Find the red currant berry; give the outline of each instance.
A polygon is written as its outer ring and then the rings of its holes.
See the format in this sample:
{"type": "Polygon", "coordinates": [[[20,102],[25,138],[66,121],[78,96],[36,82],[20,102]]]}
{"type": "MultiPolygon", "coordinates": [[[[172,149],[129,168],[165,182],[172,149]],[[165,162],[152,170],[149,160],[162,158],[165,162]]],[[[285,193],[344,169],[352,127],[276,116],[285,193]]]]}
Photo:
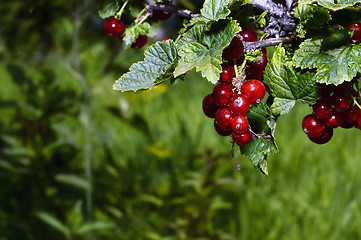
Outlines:
{"type": "Polygon", "coordinates": [[[233,78],[235,77],[235,70],[233,65],[227,62],[226,62],[222,64],[222,71],[220,75],[220,81],[226,83],[231,83],[233,78]]]}
{"type": "Polygon", "coordinates": [[[246,70],[246,74],[249,79],[254,79],[263,80],[264,70],[262,69],[254,68],[256,67],[248,66],[246,70]]]}
{"type": "Polygon", "coordinates": [[[330,128],[335,128],[339,127],[343,124],[344,120],[344,115],[341,113],[336,111],[332,111],[331,117],[326,121],[325,120],[325,125],[330,128]]]}
{"type": "Polygon", "coordinates": [[[229,102],[229,100],[233,94],[232,85],[224,83],[219,83],[214,87],[213,94],[214,100],[217,105],[222,106],[227,106],[229,102]]]}
{"type": "Polygon", "coordinates": [[[164,43],[168,40],[172,40],[172,39],[168,37],[164,37],[164,38],[160,40],[163,44],[164,43]]]}
{"type": "Polygon", "coordinates": [[[242,27],[242,31],[239,34],[243,37],[243,41],[248,42],[256,42],[257,40],[257,34],[252,28],[248,27],[242,27]]]}
{"type": "Polygon", "coordinates": [[[206,116],[210,118],[215,118],[215,115],[219,107],[214,101],[214,99],[212,95],[210,94],[203,99],[202,106],[203,111],[206,116]]]}
{"type": "Polygon", "coordinates": [[[232,61],[237,59],[242,56],[242,55],[244,51],[244,47],[241,39],[237,37],[234,37],[230,44],[223,52],[223,58],[227,59],[232,61]]]}
{"type": "Polygon", "coordinates": [[[317,100],[315,104],[313,106],[313,110],[317,118],[321,119],[322,120],[326,120],[330,118],[332,114],[333,111],[331,103],[329,99],[325,98],[320,98],[322,99],[317,100]]]}
{"type": "Polygon", "coordinates": [[[225,131],[231,131],[232,129],[232,122],[234,117],[233,115],[227,107],[221,107],[216,113],[216,114],[215,118],[220,128],[225,131]]]}
{"type": "Polygon", "coordinates": [[[341,126],[341,128],[348,129],[355,127],[355,124],[353,123],[347,122],[349,121],[344,121],[341,126]]]}
{"type": "Polygon", "coordinates": [[[345,111],[352,105],[353,101],[352,99],[347,92],[341,91],[336,91],[331,97],[331,102],[334,107],[335,110],[340,112],[344,112],[345,111]]]}
{"type": "Polygon", "coordinates": [[[246,145],[250,143],[252,139],[252,135],[251,135],[250,131],[246,131],[245,133],[239,134],[235,132],[232,132],[232,138],[234,142],[235,142],[239,145],[246,145]]]}
{"type": "Polygon", "coordinates": [[[249,101],[244,95],[240,94],[236,94],[232,96],[229,101],[229,108],[232,113],[237,116],[240,115],[245,115],[248,111],[250,107],[249,101]]]}
{"type": "Polygon", "coordinates": [[[250,66],[255,68],[264,70],[266,66],[268,61],[267,56],[267,50],[264,48],[261,49],[262,52],[262,56],[257,58],[254,62],[250,63],[250,66]]]}
{"type": "Polygon", "coordinates": [[[125,29],[125,27],[121,21],[120,20],[113,17],[109,18],[104,22],[104,32],[109,36],[114,37],[118,37],[122,35],[125,29]]]}
{"type": "Polygon", "coordinates": [[[250,80],[249,80],[243,83],[240,90],[243,95],[248,99],[250,104],[253,105],[260,103],[264,97],[266,92],[265,86],[258,80],[254,79],[250,80]]]}
{"type": "Polygon", "coordinates": [[[331,84],[327,85],[322,83],[317,83],[315,84],[319,87],[321,95],[321,96],[325,98],[330,96],[334,91],[336,87],[334,86],[336,85],[331,84]]]}
{"type": "Polygon", "coordinates": [[[165,20],[169,19],[172,15],[172,12],[168,12],[163,10],[153,10],[152,12],[152,16],[157,19],[160,20],[165,20]]]}
{"type": "Polygon", "coordinates": [[[244,116],[241,115],[234,117],[232,123],[232,130],[237,133],[240,134],[244,133],[244,132],[248,131],[249,127],[248,119],[244,116]]]}
{"type": "Polygon", "coordinates": [[[361,131],[361,115],[360,115],[357,120],[357,126],[361,131]]]}
{"type": "Polygon", "coordinates": [[[357,21],[353,21],[349,23],[347,27],[349,28],[347,29],[354,30],[353,37],[352,35],[351,39],[356,40],[360,40],[361,38],[361,23],[357,21]]]}
{"type": "Polygon", "coordinates": [[[302,122],[302,126],[303,130],[309,137],[316,138],[322,135],[325,130],[325,126],[315,115],[311,114],[305,116],[302,122]]]}
{"type": "Polygon", "coordinates": [[[333,134],[333,129],[331,128],[327,128],[326,126],[325,130],[321,136],[315,138],[309,137],[310,140],[315,143],[320,144],[324,144],[326,143],[332,138],[333,134]]]}
{"type": "Polygon", "coordinates": [[[231,131],[225,131],[220,128],[216,120],[214,120],[214,127],[217,133],[222,136],[228,136],[233,132],[231,131]]]}
{"type": "Polygon", "coordinates": [[[131,49],[132,48],[138,49],[142,47],[147,43],[148,37],[145,35],[138,35],[138,37],[135,42],[131,45],[131,49]]]}
{"type": "Polygon", "coordinates": [[[358,106],[354,105],[350,107],[345,113],[345,121],[346,121],[354,125],[357,121],[358,117],[359,119],[360,114],[360,110],[358,106]]]}

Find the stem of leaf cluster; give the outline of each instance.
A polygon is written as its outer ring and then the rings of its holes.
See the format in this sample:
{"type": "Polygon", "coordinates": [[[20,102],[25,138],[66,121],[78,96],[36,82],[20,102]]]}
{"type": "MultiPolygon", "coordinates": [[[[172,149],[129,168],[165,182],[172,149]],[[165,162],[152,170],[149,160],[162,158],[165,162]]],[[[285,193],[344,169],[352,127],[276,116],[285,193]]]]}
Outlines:
{"type": "Polygon", "coordinates": [[[130,0],[128,0],[124,2],[121,8],[116,14],[116,18],[121,19],[121,16],[125,8],[129,1],[130,0]]]}
{"type": "Polygon", "coordinates": [[[145,7],[144,9],[140,10],[142,11],[140,12],[135,20],[135,22],[138,26],[139,25],[139,21],[140,19],[146,11],[145,7]]]}

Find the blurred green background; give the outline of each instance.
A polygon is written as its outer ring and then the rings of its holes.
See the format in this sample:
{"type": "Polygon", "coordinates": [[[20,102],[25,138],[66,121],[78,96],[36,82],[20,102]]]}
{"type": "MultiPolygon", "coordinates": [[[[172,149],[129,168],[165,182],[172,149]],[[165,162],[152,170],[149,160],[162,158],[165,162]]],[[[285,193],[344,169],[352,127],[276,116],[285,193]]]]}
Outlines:
{"type": "MultiPolygon", "coordinates": [[[[0,240],[15,239],[150,239],[170,240],[195,239],[230,239],[361,239],[361,165],[360,132],[356,130],[336,129],[332,140],[324,146],[311,143],[300,127],[303,116],[311,112],[311,107],[298,104],[289,115],[279,118],[276,135],[280,152],[269,159],[269,177],[264,176],[252,166],[251,162],[236,151],[236,158],[241,164],[241,171],[236,171],[229,153],[231,149],[230,139],[218,136],[213,128],[213,121],[204,116],[200,107],[203,97],[212,91],[212,85],[192,71],[184,81],[175,85],[163,84],[153,90],[134,93],[120,93],[112,90],[112,84],[132,63],[143,58],[143,50],[122,50],[119,40],[106,37],[102,31],[103,20],[98,17],[99,1],[1,1],[0,9],[0,240]]],[[[148,45],[161,37],[155,35],[148,45]]],[[[173,35],[169,28],[163,34],[173,35]]]]}

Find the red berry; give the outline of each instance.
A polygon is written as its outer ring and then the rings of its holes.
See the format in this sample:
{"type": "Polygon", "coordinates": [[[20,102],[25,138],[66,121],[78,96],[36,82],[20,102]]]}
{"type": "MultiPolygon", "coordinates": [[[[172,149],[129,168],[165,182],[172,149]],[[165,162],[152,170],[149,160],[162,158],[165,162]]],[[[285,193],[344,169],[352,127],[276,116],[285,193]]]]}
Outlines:
{"type": "Polygon", "coordinates": [[[244,51],[244,47],[241,39],[237,37],[234,37],[231,42],[229,46],[223,51],[223,58],[230,60],[235,60],[242,56],[242,55],[244,51]]]}
{"type": "Polygon", "coordinates": [[[345,121],[346,121],[354,125],[355,125],[356,122],[360,115],[360,110],[358,106],[354,105],[350,107],[345,113],[345,121]]]}
{"type": "Polygon", "coordinates": [[[249,80],[243,83],[240,90],[243,95],[248,99],[250,104],[253,105],[260,103],[264,97],[266,92],[265,86],[258,80],[254,79],[250,80],[249,80]]]}
{"type": "Polygon", "coordinates": [[[331,117],[326,121],[325,120],[325,125],[330,128],[335,128],[339,127],[343,124],[344,120],[344,114],[336,111],[332,111],[331,117]]]}
{"type": "Polygon", "coordinates": [[[347,27],[349,28],[347,29],[354,30],[353,37],[352,35],[351,39],[356,40],[356,41],[361,39],[361,23],[357,21],[353,21],[349,23],[347,27]]]}
{"type": "Polygon", "coordinates": [[[264,69],[266,66],[268,61],[267,56],[267,50],[264,48],[261,49],[262,53],[262,56],[257,58],[254,62],[250,63],[250,66],[258,69],[264,69]]]}
{"type": "Polygon", "coordinates": [[[250,143],[252,139],[252,135],[251,135],[250,131],[246,131],[245,133],[239,134],[235,132],[232,132],[232,138],[234,142],[235,142],[239,145],[246,145],[250,143]]]}
{"type": "Polygon", "coordinates": [[[318,100],[317,100],[315,104],[313,106],[313,110],[315,114],[317,117],[318,118],[322,120],[326,120],[330,118],[332,114],[332,106],[330,100],[326,98],[322,98],[318,100]]]}
{"type": "Polygon", "coordinates": [[[250,66],[246,68],[246,74],[248,78],[253,79],[263,80],[264,70],[262,69],[260,69],[250,66]]]}
{"type": "Polygon", "coordinates": [[[355,124],[353,123],[347,122],[349,121],[344,121],[341,126],[341,128],[348,129],[355,127],[355,124]]]}
{"type": "Polygon", "coordinates": [[[302,122],[302,126],[303,130],[309,137],[316,138],[322,135],[325,130],[325,126],[315,115],[311,114],[305,116],[302,122]]]}
{"type": "Polygon", "coordinates": [[[153,10],[152,12],[152,16],[157,19],[160,20],[165,20],[169,19],[172,15],[172,12],[168,12],[163,10],[153,10]]]}
{"type": "Polygon", "coordinates": [[[109,36],[114,37],[118,37],[122,35],[125,29],[125,27],[121,21],[120,20],[113,17],[109,18],[104,22],[104,32],[109,36]]]}
{"type": "Polygon", "coordinates": [[[361,131],[361,115],[360,115],[357,120],[357,126],[361,131]]]}
{"type": "Polygon", "coordinates": [[[229,101],[229,108],[232,113],[237,116],[240,115],[245,115],[248,111],[250,107],[249,101],[244,95],[240,94],[236,94],[232,96],[229,101]]]}
{"type": "Polygon", "coordinates": [[[229,108],[225,107],[221,108],[216,112],[216,114],[215,118],[218,124],[218,125],[222,130],[227,131],[231,131],[232,129],[233,114],[230,112],[229,108]]]}
{"type": "Polygon", "coordinates": [[[222,64],[222,71],[220,75],[220,81],[226,83],[231,83],[233,78],[235,77],[235,70],[233,65],[227,62],[226,62],[222,64]]]}
{"type": "Polygon", "coordinates": [[[142,47],[147,43],[148,37],[145,35],[138,35],[138,37],[135,42],[131,45],[131,49],[132,48],[138,49],[142,47]]]}
{"type": "Polygon", "coordinates": [[[324,144],[326,143],[332,138],[333,134],[333,129],[329,128],[326,127],[325,130],[321,136],[315,138],[309,137],[310,140],[315,143],[320,144],[324,144]]]}
{"type": "Polygon", "coordinates": [[[219,107],[214,101],[214,99],[212,95],[210,94],[203,99],[202,106],[203,111],[206,116],[210,118],[215,118],[215,115],[219,107]]]}
{"type": "Polygon", "coordinates": [[[243,41],[248,42],[256,42],[257,40],[257,34],[252,28],[246,27],[242,27],[242,31],[239,34],[243,37],[243,41]]]}
{"type": "Polygon", "coordinates": [[[222,106],[227,106],[232,95],[233,94],[232,85],[224,83],[219,83],[214,87],[213,94],[214,100],[217,105],[222,106]]]}
{"type": "Polygon", "coordinates": [[[249,127],[248,119],[244,116],[241,115],[234,117],[232,123],[232,130],[237,133],[240,134],[244,133],[244,132],[248,131],[249,127]]]}
{"type": "Polygon", "coordinates": [[[217,133],[222,136],[227,136],[231,134],[233,132],[231,131],[225,131],[220,128],[216,120],[214,120],[214,127],[217,133]]]}
{"type": "Polygon", "coordinates": [[[331,97],[331,102],[334,107],[335,110],[340,112],[344,112],[345,111],[352,105],[353,101],[352,99],[347,92],[341,91],[336,91],[331,97]]]}
{"type": "Polygon", "coordinates": [[[161,43],[164,43],[168,40],[172,40],[172,38],[166,37],[165,37],[159,41],[163,42],[161,43]]]}
{"type": "Polygon", "coordinates": [[[315,84],[319,87],[320,91],[322,97],[329,97],[334,91],[336,87],[334,86],[336,85],[331,84],[327,85],[323,83],[317,83],[315,84]]]}

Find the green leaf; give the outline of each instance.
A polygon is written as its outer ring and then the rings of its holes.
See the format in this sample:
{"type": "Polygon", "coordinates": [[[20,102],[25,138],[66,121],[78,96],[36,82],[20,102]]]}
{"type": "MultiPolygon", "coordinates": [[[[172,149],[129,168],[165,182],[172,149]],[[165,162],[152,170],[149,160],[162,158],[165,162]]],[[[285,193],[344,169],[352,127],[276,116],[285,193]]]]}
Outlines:
{"type": "Polygon", "coordinates": [[[313,103],[318,97],[318,93],[313,74],[309,72],[300,72],[293,69],[292,62],[285,52],[285,49],[279,45],[275,50],[272,61],[272,63],[267,65],[264,77],[265,77],[265,82],[269,87],[275,99],[271,107],[272,113],[276,115],[282,115],[288,113],[293,107],[296,100],[298,100],[304,103],[313,103]]]}
{"type": "Polygon", "coordinates": [[[324,7],[333,11],[337,11],[342,9],[354,6],[356,4],[361,2],[360,0],[300,0],[299,3],[302,4],[307,4],[318,3],[319,5],[324,7]]]}
{"type": "Polygon", "coordinates": [[[221,20],[219,19],[224,19],[229,15],[230,11],[228,8],[228,4],[229,4],[233,1],[231,0],[205,0],[205,1],[201,10],[200,11],[200,16],[195,18],[190,21],[193,23],[202,22],[207,24],[211,22],[221,20]]]}
{"type": "Polygon", "coordinates": [[[236,33],[240,31],[240,27],[238,26],[237,22],[230,19],[225,20],[221,20],[213,24],[212,25],[209,31],[205,32],[201,43],[197,42],[191,42],[180,47],[179,52],[181,57],[173,75],[176,77],[196,68],[197,71],[201,72],[202,76],[207,78],[210,82],[215,83],[219,80],[219,76],[221,69],[222,58],[221,57],[223,49],[228,46],[236,33]]]}
{"type": "Polygon", "coordinates": [[[322,83],[339,85],[345,81],[351,81],[355,77],[357,73],[361,71],[361,45],[350,45],[348,46],[344,46],[340,48],[332,50],[327,52],[331,57],[326,61],[319,67],[317,68],[317,72],[315,76],[317,82],[322,83]]]}
{"type": "Polygon", "coordinates": [[[78,235],[83,235],[87,233],[95,231],[106,230],[110,229],[114,227],[114,225],[110,223],[102,221],[95,221],[91,222],[88,222],[81,225],[75,232],[78,235]]]}
{"type": "Polygon", "coordinates": [[[178,56],[176,47],[172,39],[165,42],[167,43],[157,42],[148,48],[145,53],[145,60],[134,64],[130,67],[130,71],[121,76],[114,84],[113,87],[114,90],[127,91],[136,91],[142,89],[152,88],[156,85],[172,77],[172,73],[177,62],[178,56]]]}
{"type": "Polygon", "coordinates": [[[178,49],[184,45],[194,42],[202,42],[202,39],[204,35],[205,31],[209,30],[208,29],[205,24],[197,24],[193,26],[193,27],[183,34],[182,35],[182,36],[176,43],[178,49]]]}
{"type": "Polygon", "coordinates": [[[60,232],[66,236],[66,238],[69,238],[71,234],[70,230],[59,220],[57,218],[50,214],[45,212],[35,212],[36,217],[37,217],[41,220],[47,224],[60,232]]]}
{"type": "Polygon", "coordinates": [[[269,138],[262,137],[253,139],[248,145],[240,146],[241,153],[247,156],[249,156],[253,165],[261,170],[262,173],[268,175],[267,163],[267,159],[268,155],[277,153],[278,149],[273,135],[276,124],[272,117],[271,112],[267,105],[263,103],[261,103],[251,108],[247,114],[247,117],[250,123],[252,131],[253,131],[259,134],[270,135],[269,138]]]}
{"type": "Polygon", "coordinates": [[[119,6],[118,1],[114,0],[109,0],[104,3],[102,7],[98,12],[100,17],[104,19],[107,18],[111,17],[115,15],[119,9],[119,6]]]}
{"type": "Polygon", "coordinates": [[[68,174],[57,174],[55,178],[56,181],[66,184],[83,189],[85,190],[89,188],[90,186],[88,182],[85,179],[80,177],[76,175],[68,174]]]}
{"type": "Polygon", "coordinates": [[[128,26],[124,33],[123,42],[125,48],[128,48],[132,45],[131,44],[135,42],[139,35],[148,35],[150,31],[150,24],[146,22],[143,23],[138,25],[133,22],[132,24],[128,26]]]}
{"type": "Polygon", "coordinates": [[[294,16],[300,20],[298,25],[296,29],[297,29],[298,33],[299,33],[303,36],[305,35],[307,31],[306,29],[315,29],[325,24],[326,23],[330,20],[331,20],[331,15],[330,15],[328,10],[324,8],[305,4],[298,4],[298,6],[295,11],[295,15],[294,16]]]}

